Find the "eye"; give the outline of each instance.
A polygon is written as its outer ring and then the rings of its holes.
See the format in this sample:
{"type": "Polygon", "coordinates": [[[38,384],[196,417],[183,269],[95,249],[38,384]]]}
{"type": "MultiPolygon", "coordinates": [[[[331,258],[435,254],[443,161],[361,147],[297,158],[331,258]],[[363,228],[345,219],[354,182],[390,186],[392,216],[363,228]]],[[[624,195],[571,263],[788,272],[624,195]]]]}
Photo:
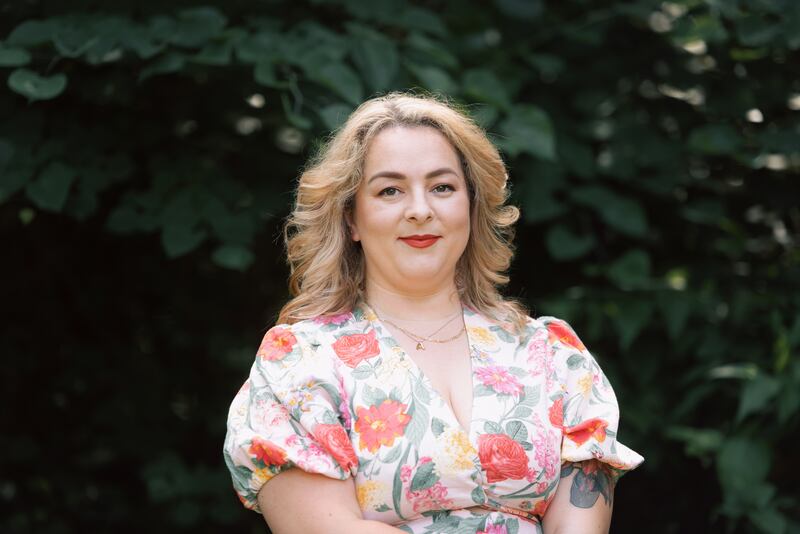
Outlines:
{"type": "Polygon", "coordinates": [[[387,187],[379,192],[378,195],[381,196],[395,196],[399,191],[397,188],[393,187],[387,187]]]}
{"type": "Polygon", "coordinates": [[[455,189],[452,185],[448,184],[440,184],[433,188],[433,192],[439,193],[443,193],[455,191],[455,189]]]}

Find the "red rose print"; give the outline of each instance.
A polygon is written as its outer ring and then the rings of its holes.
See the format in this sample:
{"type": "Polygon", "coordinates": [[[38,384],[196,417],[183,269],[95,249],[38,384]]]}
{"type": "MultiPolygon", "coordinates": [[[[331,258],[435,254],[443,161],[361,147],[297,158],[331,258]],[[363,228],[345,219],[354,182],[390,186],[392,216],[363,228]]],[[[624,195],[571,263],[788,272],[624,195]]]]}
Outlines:
{"type": "Polygon", "coordinates": [[[546,325],[549,332],[551,342],[558,341],[575,348],[581,351],[585,350],[585,347],[581,341],[566,323],[562,322],[552,322],[546,325]]]}
{"type": "Polygon", "coordinates": [[[559,397],[551,406],[548,411],[549,419],[552,425],[558,428],[563,428],[563,397],[559,397]]]}
{"type": "Polygon", "coordinates": [[[286,462],[286,455],[285,451],[271,441],[265,440],[255,437],[252,441],[251,445],[249,449],[249,453],[255,456],[259,460],[267,465],[279,466],[286,462]]]}
{"type": "Polygon", "coordinates": [[[565,428],[565,435],[579,446],[583,445],[586,441],[593,437],[599,442],[604,442],[606,435],[605,430],[609,423],[599,418],[594,418],[585,421],[574,426],[565,428]]]}
{"type": "Polygon", "coordinates": [[[380,351],[374,330],[370,330],[367,334],[360,334],[344,335],[338,338],[333,345],[333,348],[338,357],[349,367],[354,368],[362,361],[368,358],[378,355],[380,351]]]}
{"type": "Polygon", "coordinates": [[[358,460],[349,438],[345,430],[341,425],[335,424],[318,424],[314,431],[314,435],[320,445],[328,451],[345,471],[349,471],[351,467],[358,466],[358,460]]]}
{"type": "Polygon", "coordinates": [[[287,329],[276,327],[269,330],[263,339],[257,354],[262,360],[276,361],[282,359],[292,351],[297,341],[296,337],[287,329]]]}
{"type": "Polygon", "coordinates": [[[487,481],[492,483],[507,479],[524,479],[528,471],[528,458],[522,445],[505,434],[483,434],[478,437],[480,463],[487,474],[487,481]]]}

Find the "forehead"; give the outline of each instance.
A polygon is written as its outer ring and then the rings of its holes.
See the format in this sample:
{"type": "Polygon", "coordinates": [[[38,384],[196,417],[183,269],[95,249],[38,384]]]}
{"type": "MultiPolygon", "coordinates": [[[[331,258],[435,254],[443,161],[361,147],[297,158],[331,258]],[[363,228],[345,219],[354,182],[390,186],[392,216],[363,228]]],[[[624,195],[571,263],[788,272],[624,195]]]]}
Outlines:
{"type": "Polygon", "coordinates": [[[412,169],[446,165],[453,166],[454,170],[460,173],[460,162],[457,152],[448,139],[438,130],[429,126],[391,126],[378,133],[371,141],[368,146],[364,164],[365,170],[399,170],[383,168],[389,166],[400,166],[412,169]]]}

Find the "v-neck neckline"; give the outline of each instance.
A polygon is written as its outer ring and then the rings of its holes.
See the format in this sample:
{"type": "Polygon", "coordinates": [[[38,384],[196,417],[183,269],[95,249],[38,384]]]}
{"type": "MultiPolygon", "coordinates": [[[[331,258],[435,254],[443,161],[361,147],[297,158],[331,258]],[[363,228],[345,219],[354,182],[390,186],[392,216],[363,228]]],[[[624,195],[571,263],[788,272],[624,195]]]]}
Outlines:
{"type": "Polygon", "coordinates": [[[407,362],[420,381],[425,383],[434,396],[438,398],[445,407],[449,416],[455,424],[456,428],[464,432],[471,441],[475,417],[475,395],[474,350],[472,340],[470,336],[466,305],[461,302],[461,316],[465,331],[469,354],[470,380],[469,388],[470,394],[468,425],[465,429],[456,415],[452,405],[448,402],[421,368],[408,353],[382,321],[369,304],[362,300],[361,304],[367,313],[365,317],[372,327],[377,328],[397,347],[399,356],[407,362]]]}

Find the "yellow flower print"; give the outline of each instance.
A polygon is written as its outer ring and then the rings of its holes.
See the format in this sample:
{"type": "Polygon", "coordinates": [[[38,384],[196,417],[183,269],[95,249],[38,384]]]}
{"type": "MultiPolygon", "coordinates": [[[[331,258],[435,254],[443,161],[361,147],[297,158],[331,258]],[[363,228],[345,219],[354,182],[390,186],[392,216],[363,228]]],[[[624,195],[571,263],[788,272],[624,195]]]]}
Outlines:
{"type": "Polygon", "coordinates": [[[260,489],[262,485],[275,476],[270,470],[268,466],[264,468],[253,470],[252,476],[249,483],[252,489],[260,489]]]}
{"type": "Polygon", "coordinates": [[[377,481],[367,480],[357,485],[357,499],[360,507],[363,511],[377,504],[383,503],[382,495],[385,489],[385,484],[377,481]]]}
{"type": "Polygon", "coordinates": [[[494,346],[497,342],[496,338],[490,331],[483,327],[468,327],[468,334],[471,340],[478,344],[483,345],[494,346]]]}
{"type": "Polygon", "coordinates": [[[578,382],[578,387],[581,393],[585,397],[587,397],[592,388],[593,382],[592,376],[586,373],[578,382]]]}
{"type": "Polygon", "coordinates": [[[474,469],[474,459],[477,452],[470,442],[466,433],[459,428],[449,427],[436,438],[437,445],[433,460],[436,467],[436,471],[441,475],[452,475],[468,469],[474,469]]]}

